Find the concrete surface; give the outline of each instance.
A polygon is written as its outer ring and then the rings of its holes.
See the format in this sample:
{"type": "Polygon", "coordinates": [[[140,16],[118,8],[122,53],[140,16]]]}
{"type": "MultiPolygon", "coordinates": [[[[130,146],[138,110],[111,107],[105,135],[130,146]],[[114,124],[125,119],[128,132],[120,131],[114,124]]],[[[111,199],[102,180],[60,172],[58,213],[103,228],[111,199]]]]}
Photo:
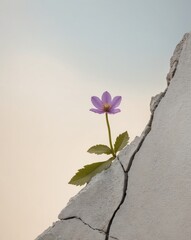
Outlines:
{"type": "Polygon", "coordinates": [[[191,195],[190,187],[191,185],[191,35],[188,35],[184,40],[182,51],[179,57],[176,72],[170,83],[167,91],[154,113],[151,130],[145,139],[140,149],[135,156],[131,169],[129,172],[127,194],[124,202],[114,218],[110,231],[110,235],[121,240],[151,240],[155,239],[160,240],[164,239],[171,240],[186,240],[191,239],[191,209],[190,211],[191,195]]]}
{"type": "Polygon", "coordinates": [[[79,217],[85,222],[89,224],[94,228],[101,230],[106,231],[110,220],[121,199],[123,195],[123,188],[125,177],[125,175],[122,167],[118,160],[115,160],[110,168],[98,175],[93,178],[92,181],[73,198],[69,201],[68,205],[62,211],[59,215],[59,219],[64,219],[75,216],[79,217]]]}
{"type": "Polygon", "coordinates": [[[65,239],[72,240],[82,240],[80,239],[87,240],[91,240],[89,239],[96,240],[103,240],[105,239],[105,235],[102,233],[93,229],[87,225],[82,222],[81,220],[77,219],[69,219],[67,220],[59,221],[53,224],[53,226],[49,228],[44,232],[36,239],[41,240],[67,240],[65,239]]]}

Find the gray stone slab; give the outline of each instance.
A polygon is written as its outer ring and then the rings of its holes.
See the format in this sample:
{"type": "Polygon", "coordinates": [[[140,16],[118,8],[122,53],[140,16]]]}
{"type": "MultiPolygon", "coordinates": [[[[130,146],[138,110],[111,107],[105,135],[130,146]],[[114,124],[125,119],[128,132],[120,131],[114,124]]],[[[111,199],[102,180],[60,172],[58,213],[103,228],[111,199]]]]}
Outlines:
{"type": "Polygon", "coordinates": [[[191,239],[191,210],[190,206],[191,200],[191,108],[191,34],[189,34],[184,41],[176,69],[167,91],[154,113],[151,130],[145,139],[140,149],[135,156],[133,162],[132,166],[129,172],[127,194],[124,202],[116,214],[111,226],[110,235],[118,239],[123,240],[186,240],[191,239]]]}

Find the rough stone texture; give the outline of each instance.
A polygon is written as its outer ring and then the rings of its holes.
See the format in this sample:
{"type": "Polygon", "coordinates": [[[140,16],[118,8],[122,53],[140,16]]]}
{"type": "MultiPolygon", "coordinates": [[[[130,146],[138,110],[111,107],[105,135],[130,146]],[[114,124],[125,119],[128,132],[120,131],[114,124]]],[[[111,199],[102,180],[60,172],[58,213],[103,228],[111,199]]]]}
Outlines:
{"type": "Polygon", "coordinates": [[[93,228],[101,230],[106,231],[110,220],[121,199],[123,195],[124,176],[124,172],[122,167],[118,160],[115,160],[111,167],[107,170],[99,175],[95,176],[92,180],[82,191],[69,201],[68,205],[62,211],[59,215],[59,219],[63,219],[71,217],[76,216],[80,218],[85,222],[91,225],[93,228]]]}
{"type": "Polygon", "coordinates": [[[132,156],[136,151],[142,140],[143,140],[144,134],[142,134],[141,137],[135,137],[135,139],[125,148],[119,153],[118,158],[121,163],[126,171],[127,167],[128,169],[128,165],[132,156]]]}
{"type": "Polygon", "coordinates": [[[191,212],[190,208],[191,198],[191,125],[191,34],[185,34],[182,40],[177,46],[171,59],[170,71],[167,77],[168,87],[164,92],[157,95],[151,99],[150,110],[151,108],[151,117],[146,127],[140,137],[136,137],[133,142],[121,151],[119,155],[110,168],[93,178],[91,182],[75,197],[71,199],[66,208],[60,213],[59,218],[62,219],[39,236],[36,240],[95,240],[99,239],[110,240],[181,240],[186,240],[191,239],[191,212]]]}
{"type": "Polygon", "coordinates": [[[59,221],[55,223],[54,223],[52,227],[49,228],[39,236],[36,240],[82,240],[92,240],[90,239],[97,240],[104,240],[106,235],[96,230],[91,229],[89,226],[84,224],[81,220],[77,219],[70,219],[68,220],[59,221]]]}
{"type": "Polygon", "coordinates": [[[160,240],[164,239],[173,240],[186,240],[191,239],[191,212],[190,208],[191,198],[191,193],[190,189],[191,183],[191,87],[191,35],[187,35],[187,39],[184,42],[180,56],[176,72],[165,95],[156,109],[152,123],[151,130],[145,139],[139,151],[136,155],[129,173],[127,193],[126,199],[114,218],[110,231],[110,235],[121,240],[151,240],[155,239],[160,240]]]}
{"type": "Polygon", "coordinates": [[[152,112],[153,114],[155,110],[158,105],[163,97],[164,97],[165,93],[166,92],[162,92],[160,93],[155,96],[151,98],[150,107],[151,114],[152,112]]]}
{"type": "Polygon", "coordinates": [[[186,33],[183,38],[180,42],[176,47],[174,51],[173,55],[170,60],[170,69],[169,73],[168,73],[166,78],[167,80],[167,84],[169,85],[171,80],[175,74],[181,53],[184,46],[185,41],[186,41],[190,34],[188,33],[186,33]]]}

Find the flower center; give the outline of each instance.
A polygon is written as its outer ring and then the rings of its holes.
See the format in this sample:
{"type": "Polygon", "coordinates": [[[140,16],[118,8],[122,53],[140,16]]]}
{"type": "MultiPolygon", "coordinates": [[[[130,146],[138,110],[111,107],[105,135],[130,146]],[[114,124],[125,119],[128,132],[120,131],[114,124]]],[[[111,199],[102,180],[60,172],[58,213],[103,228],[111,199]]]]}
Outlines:
{"type": "Polygon", "coordinates": [[[104,107],[104,111],[106,112],[110,110],[109,109],[111,108],[111,105],[106,103],[105,103],[103,107],[104,107]]]}

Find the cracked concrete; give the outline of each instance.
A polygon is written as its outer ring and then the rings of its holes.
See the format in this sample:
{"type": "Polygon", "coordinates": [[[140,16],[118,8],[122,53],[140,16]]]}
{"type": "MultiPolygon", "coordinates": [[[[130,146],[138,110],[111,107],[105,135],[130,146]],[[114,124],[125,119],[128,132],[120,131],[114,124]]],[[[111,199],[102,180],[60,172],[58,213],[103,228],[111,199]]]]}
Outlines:
{"type": "Polygon", "coordinates": [[[105,234],[98,231],[94,230],[87,225],[83,223],[80,219],[74,218],[70,219],[57,221],[56,223],[55,223],[40,235],[36,240],[67,240],[65,239],[72,240],[88,240],[92,239],[97,240],[104,240],[105,238],[105,234]]]}
{"type": "Polygon", "coordinates": [[[145,128],[145,129],[141,135],[141,137],[136,137],[133,142],[122,151],[121,152],[119,155],[118,159],[121,163],[123,166],[123,167],[125,174],[124,188],[123,192],[123,196],[121,201],[117,209],[115,210],[113,215],[110,221],[106,232],[106,236],[105,240],[107,240],[111,239],[110,235],[110,231],[114,218],[118,211],[121,207],[125,200],[127,194],[128,182],[129,175],[128,175],[135,157],[138,152],[140,149],[144,141],[148,134],[151,130],[151,128],[155,110],[158,106],[161,100],[165,95],[166,91],[166,89],[164,93],[157,94],[155,97],[152,97],[150,107],[151,112],[151,116],[149,122],[145,128]]]}
{"type": "Polygon", "coordinates": [[[122,167],[119,161],[115,160],[110,168],[98,175],[93,178],[92,181],[73,198],[69,201],[68,205],[62,211],[59,215],[59,219],[64,219],[73,216],[77,216],[81,218],[85,222],[92,226],[94,228],[99,229],[106,232],[110,219],[122,198],[123,194],[123,187],[125,175],[122,167]]]}
{"type": "Polygon", "coordinates": [[[190,188],[191,176],[191,152],[190,148],[191,144],[191,135],[189,129],[191,129],[191,35],[187,34],[180,54],[176,71],[165,94],[157,108],[155,109],[152,122],[151,130],[145,139],[141,147],[134,157],[133,164],[129,173],[127,195],[123,204],[117,213],[113,222],[110,232],[111,236],[116,237],[121,240],[151,240],[155,239],[160,240],[164,239],[173,240],[179,239],[184,240],[190,239],[191,235],[191,228],[190,230],[191,219],[190,208],[191,192],[187,190],[190,188]]]}
{"type": "Polygon", "coordinates": [[[81,218],[74,216],[73,217],[69,217],[61,220],[61,221],[65,220],[66,222],[66,220],[77,219],[81,221],[84,225],[86,225],[93,230],[97,231],[104,234],[106,233],[102,230],[94,228],[90,225],[82,220],[81,218]]]}
{"type": "Polygon", "coordinates": [[[186,240],[191,238],[191,216],[190,211],[191,193],[190,189],[191,177],[191,135],[189,130],[191,125],[191,34],[185,34],[182,40],[177,46],[171,59],[170,70],[167,76],[168,88],[162,93],[158,94],[152,98],[150,106],[151,116],[149,122],[140,137],[136,137],[133,142],[120,152],[117,158],[113,163],[110,168],[94,177],[90,183],[73,198],[69,202],[65,209],[63,209],[59,216],[60,221],[57,222],[38,237],[37,240],[95,240],[99,239],[110,240],[114,239],[119,240],[149,240],[153,239],[162,240],[166,239],[171,240],[186,240]]]}

